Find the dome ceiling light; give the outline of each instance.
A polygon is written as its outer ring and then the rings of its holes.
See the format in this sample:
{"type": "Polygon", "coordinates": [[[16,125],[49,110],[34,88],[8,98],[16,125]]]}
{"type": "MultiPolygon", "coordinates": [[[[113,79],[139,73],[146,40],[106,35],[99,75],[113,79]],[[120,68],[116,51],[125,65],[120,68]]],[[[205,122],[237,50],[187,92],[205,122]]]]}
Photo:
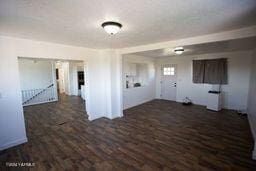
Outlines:
{"type": "Polygon", "coordinates": [[[182,47],[176,47],[173,51],[175,54],[180,55],[184,52],[184,48],[182,47]]]}
{"type": "Polygon", "coordinates": [[[119,32],[122,26],[122,24],[116,22],[110,21],[102,23],[102,25],[101,25],[108,34],[113,35],[119,32]]]}

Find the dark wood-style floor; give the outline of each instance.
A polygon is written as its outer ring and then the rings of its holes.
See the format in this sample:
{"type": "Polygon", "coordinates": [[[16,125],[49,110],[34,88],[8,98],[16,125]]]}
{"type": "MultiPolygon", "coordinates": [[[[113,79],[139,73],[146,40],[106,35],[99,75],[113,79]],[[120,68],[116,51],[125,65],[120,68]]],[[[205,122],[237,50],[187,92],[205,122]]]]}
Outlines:
{"type": "Polygon", "coordinates": [[[203,106],[183,106],[178,103],[161,100],[155,100],[125,111],[124,117],[112,120],[104,118],[89,122],[84,111],[84,102],[78,97],[62,96],[59,102],[27,107],[25,107],[25,115],[27,131],[29,142],[25,144],[0,152],[1,166],[3,170],[6,162],[34,162],[35,166],[30,169],[39,170],[140,170],[183,170],[256,170],[256,162],[251,159],[251,152],[253,147],[252,140],[247,118],[240,118],[235,112],[226,110],[219,112],[207,111],[203,106]]]}

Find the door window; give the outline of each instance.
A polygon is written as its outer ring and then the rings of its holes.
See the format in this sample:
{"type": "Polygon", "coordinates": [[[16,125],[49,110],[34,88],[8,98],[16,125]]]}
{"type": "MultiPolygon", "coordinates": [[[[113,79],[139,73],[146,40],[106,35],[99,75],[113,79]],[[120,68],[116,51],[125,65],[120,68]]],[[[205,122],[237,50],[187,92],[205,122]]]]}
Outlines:
{"type": "Polygon", "coordinates": [[[166,76],[171,75],[175,75],[175,68],[173,67],[164,67],[163,70],[163,75],[166,76]]]}

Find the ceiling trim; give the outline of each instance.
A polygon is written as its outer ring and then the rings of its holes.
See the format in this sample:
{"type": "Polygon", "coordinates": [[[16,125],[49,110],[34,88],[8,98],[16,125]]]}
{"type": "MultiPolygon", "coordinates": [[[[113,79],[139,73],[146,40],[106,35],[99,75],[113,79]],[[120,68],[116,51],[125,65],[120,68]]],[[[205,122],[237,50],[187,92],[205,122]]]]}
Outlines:
{"type": "Polygon", "coordinates": [[[138,46],[134,47],[118,49],[120,54],[126,54],[140,52],[154,50],[179,46],[185,46],[190,45],[207,43],[214,42],[230,40],[236,39],[245,38],[256,36],[256,25],[253,26],[229,31],[228,31],[217,33],[200,36],[193,37],[189,38],[181,39],[170,41],[162,42],[151,44],[138,46]]]}

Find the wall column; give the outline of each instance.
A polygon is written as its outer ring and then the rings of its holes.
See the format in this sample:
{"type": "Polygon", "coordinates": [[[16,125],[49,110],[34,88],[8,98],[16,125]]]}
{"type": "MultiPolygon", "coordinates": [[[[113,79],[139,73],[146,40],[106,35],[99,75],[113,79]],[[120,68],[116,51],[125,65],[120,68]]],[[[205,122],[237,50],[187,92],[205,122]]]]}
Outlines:
{"type": "Polygon", "coordinates": [[[86,88],[86,100],[87,98],[86,106],[87,112],[89,116],[89,120],[93,120],[102,117],[106,117],[110,119],[123,116],[122,101],[122,92],[121,88],[122,78],[121,79],[122,73],[122,57],[117,51],[113,50],[101,50],[99,55],[94,57],[88,58],[87,65],[87,79],[86,81],[88,86],[86,88]]]}

